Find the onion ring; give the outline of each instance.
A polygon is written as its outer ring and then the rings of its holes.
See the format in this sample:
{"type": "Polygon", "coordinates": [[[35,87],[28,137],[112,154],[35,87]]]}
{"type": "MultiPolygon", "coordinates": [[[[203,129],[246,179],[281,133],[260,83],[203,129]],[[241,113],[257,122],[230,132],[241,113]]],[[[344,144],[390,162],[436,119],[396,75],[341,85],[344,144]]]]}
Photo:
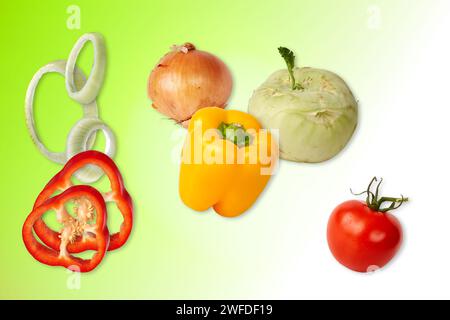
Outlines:
{"type": "MultiPolygon", "coordinates": [[[[41,141],[35,127],[34,114],[33,108],[35,91],[42,76],[47,73],[58,73],[65,76],[66,68],[66,60],[57,60],[46,65],[38,70],[33,77],[28,87],[25,100],[25,107],[26,125],[32,140],[42,154],[51,161],[61,164],[65,164],[67,160],[67,152],[53,152],[48,150],[41,141]]],[[[94,100],[87,104],[82,104],[84,117],[97,118],[98,116],[98,108],[95,100],[94,100]]],[[[86,82],[85,77],[81,70],[75,67],[73,74],[74,83],[77,88],[82,87],[86,82]]],[[[96,137],[93,135],[89,137],[88,145],[90,149],[94,143],[96,137]]]]}
{"type": "Polygon", "coordinates": [[[66,78],[66,88],[70,97],[79,103],[84,104],[90,103],[94,101],[98,95],[104,79],[106,60],[106,50],[103,36],[98,33],[87,33],[78,39],[70,53],[67,63],[65,72],[66,78]],[[87,41],[91,41],[94,47],[94,61],[91,72],[87,81],[84,86],[80,89],[74,84],[74,70],[79,53],[87,41]]]}
{"type": "MultiPolygon", "coordinates": [[[[71,130],[67,138],[67,144],[66,148],[67,152],[67,159],[71,158],[77,154],[85,151],[89,149],[89,139],[95,132],[100,130],[104,133],[106,140],[105,151],[103,152],[111,158],[114,157],[116,150],[116,142],[114,134],[110,128],[101,120],[94,118],[85,118],[78,121],[71,130]]],[[[75,177],[84,183],[92,183],[101,178],[104,173],[100,168],[94,165],[87,165],[75,173],[75,177]]]]}

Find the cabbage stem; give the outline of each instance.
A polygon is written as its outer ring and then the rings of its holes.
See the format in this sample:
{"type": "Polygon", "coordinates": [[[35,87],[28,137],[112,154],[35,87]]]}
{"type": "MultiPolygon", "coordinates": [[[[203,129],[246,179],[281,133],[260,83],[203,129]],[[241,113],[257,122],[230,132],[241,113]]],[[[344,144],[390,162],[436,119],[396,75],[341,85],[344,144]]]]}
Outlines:
{"type": "Polygon", "coordinates": [[[302,90],[304,89],[302,85],[301,84],[296,82],[294,75],[293,70],[295,66],[295,56],[293,52],[289,49],[285,47],[279,47],[278,50],[281,56],[282,56],[286,63],[291,82],[291,86],[292,90],[302,90]]]}

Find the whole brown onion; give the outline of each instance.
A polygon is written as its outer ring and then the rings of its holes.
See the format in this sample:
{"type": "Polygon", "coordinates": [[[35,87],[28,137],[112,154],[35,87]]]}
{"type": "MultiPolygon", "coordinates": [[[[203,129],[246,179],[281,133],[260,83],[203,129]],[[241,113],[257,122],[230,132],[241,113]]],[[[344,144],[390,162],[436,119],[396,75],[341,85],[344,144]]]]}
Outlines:
{"type": "Polygon", "coordinates": [[[216,56],[204,51],[197,50],[193,44],[186,43],[182,46],[175,46],[172,51],[166,54],[152,71],[148,80],[148,95],[152,102],[152,106],[161,113],[171,118],[185,126],[196,111],[204,107],[220,107],[224,108],[230,96],[232,88],[232,77],[230,72],[226,65],[216,56]]]}

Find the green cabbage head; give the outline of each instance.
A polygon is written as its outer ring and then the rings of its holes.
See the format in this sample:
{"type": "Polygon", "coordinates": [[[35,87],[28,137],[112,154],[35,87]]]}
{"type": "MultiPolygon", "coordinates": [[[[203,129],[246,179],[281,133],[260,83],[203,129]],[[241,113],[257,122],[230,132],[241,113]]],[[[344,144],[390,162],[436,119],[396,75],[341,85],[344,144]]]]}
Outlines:
{"type": "Polygon", "coordinates": [[[358,112],[357,102],[347,84],[337,75],[329,71],[311,68],[293,68],[295,78],[300,85],[299,89],[293,90],[288,70],[281,70],[274,73],[255,91],[249,102],[249,113],[256,117],[265,128],[279,130],[280,156],[284,159],[297,162],[318,163],[331,159],[344,148],[352,136],[357,124],[358,112]]]}

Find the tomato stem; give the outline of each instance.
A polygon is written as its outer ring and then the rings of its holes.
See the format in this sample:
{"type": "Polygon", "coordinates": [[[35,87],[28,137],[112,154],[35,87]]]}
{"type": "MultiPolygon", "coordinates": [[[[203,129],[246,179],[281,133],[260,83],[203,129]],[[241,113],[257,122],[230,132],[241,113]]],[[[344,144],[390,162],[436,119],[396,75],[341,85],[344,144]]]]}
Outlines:
{"type": "Polygon", "coordinates": [[[375,176],[371,181],[366,191],[356,194],[351,190],[352,194],[356,195],[360,195],[367,194],[366,201],[367,206],[372,210],[384,213],[393,210],[400,208],[404,203],[409,201],[409,198],[405,197],[401,194],[401,198],[389,197],[383,197],[379,198],[379,194],[380,186],[384,180],[381,178],[375,189],[375,193],[372,192],[372,187],[375,182],[378,182],[378,180],[375,176]],[[387,202],[391,203],[386,207],[382,208],[382,205],[387,202]]]}

